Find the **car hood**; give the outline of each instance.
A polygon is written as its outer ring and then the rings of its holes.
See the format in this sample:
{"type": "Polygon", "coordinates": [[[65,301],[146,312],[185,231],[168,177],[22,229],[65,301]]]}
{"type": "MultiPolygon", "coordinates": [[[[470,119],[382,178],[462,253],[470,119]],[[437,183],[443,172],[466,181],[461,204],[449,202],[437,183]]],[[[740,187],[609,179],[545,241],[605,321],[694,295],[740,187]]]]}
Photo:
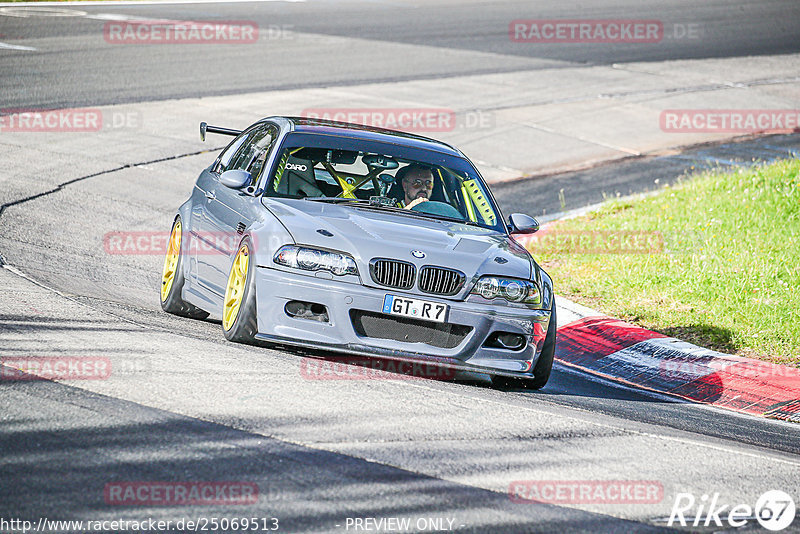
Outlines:
{"type": "Polygon", "coordinates": [[[466,275],[467,283],[461,293],[453,298],[461,297],[469,290],[476,276],[488,274],[530,279],[532,272],[532,260],[527,251],[508,236],[493,230],[446,221],[430,219],[383,210],[331,204],[313,201],[289,199],[264,199],[265,206],[281,221],[297,244],[309,245],[349,253],[356,260],[363,283],[377,287],[369,276],[369,261],[374,258],[389,258],[410,262],[418,267],[433,265],[457,269],[466,275]],[[426,256],[417,259],[411,251],[421,251],[426,256]]]}

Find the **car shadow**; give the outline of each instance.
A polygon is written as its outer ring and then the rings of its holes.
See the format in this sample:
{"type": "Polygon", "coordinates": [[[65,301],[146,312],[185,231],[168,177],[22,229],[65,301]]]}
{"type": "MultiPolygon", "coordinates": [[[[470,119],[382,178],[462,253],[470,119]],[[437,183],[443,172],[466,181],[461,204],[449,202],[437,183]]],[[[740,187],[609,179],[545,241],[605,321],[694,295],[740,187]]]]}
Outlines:
{"type": "MultiPolygon", "coordinates": [[[[630,387],[621,388],[612,384],[599,384],[595,382],[588,382],[591,386],[587,387],[587,377],[580,378],[558,366],[559,344],[556,349],[556,366],[547,385],[539,390],[531,389],[522,384],[494,384],[489,373],[447,370],[440,370],[434,362],[427,364],[409,364],[377,356],[345,354],[326,349],[309,348],[256,340],[250,346],[280,351],[324,363],[301,363],[301,371],[309,380],[417,380],[433,382],[448,382],[472,387],[545,396],[561,396],[566,395],[623,401],[630,400],[658,403],[676,403],[685,402],[678,398],[655,397],[646,391],[632,392],[630,387]]],[[[221,325],[221,320],[206,318],[199,321],[221,325]]]]}

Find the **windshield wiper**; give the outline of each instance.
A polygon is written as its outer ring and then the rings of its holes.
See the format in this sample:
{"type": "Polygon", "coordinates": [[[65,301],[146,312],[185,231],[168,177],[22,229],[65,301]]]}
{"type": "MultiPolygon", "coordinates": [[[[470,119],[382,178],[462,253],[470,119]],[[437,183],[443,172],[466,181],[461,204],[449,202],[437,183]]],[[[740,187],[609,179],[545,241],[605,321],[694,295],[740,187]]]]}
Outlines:
{"type": "Polygon", "coordinates": [[[320,202],[335,203],[369,203],[369,201],[367,200],[355,198],[337,197],[303,197],[303,200],[316,201],[320,202]]]}
{"type": "Polygon", "coordinates": [[[430,218],[451,222],[454,222],[467,225],[480,227],[487,228],[475,221],[474,221],[441,215],[434,214],[423,212],[413,212],[430,218]]]}
{"type": "Polygon", "coordinates": [[[395,213],[399,213],[428,219],[432,219],[458,223],[483,228],[488,228],[475,221],[460,219],[443,215],[439,215],[423,212],[410,210],[396,206],[379,203],[372,200],[354,198],[338,197],[303,197],[303,200],[315,201],[338,204],[339,203],[356,203],[361,205],[360,208],[368,208],[391,211],[395,213]]]}
{"type": "Polygon", "coordinates": [[[489,228],[476,222],[469,220],[460,219],[443,215],[438,215],[425,212],[411,210],[395,206],[376,205],[375,203],[370,202],[369,205],[359,206],[360,209],[367,208],[392,211],[394,213],[402,214],[427,219],[431,219],[457,223],[484,228],[489,228]]]}

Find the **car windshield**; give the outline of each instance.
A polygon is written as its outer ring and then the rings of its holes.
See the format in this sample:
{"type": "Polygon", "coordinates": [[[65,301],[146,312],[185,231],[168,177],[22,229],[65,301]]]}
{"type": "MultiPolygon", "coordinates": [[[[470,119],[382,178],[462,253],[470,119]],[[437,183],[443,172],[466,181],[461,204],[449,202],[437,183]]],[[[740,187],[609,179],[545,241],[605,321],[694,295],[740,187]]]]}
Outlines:
{"type": "Polygon", "coordinates": [[[287,137],[278,156],[274,171],[267,184],[265,194],[272,197],[304,198],[315,201],[358,204],[362,207],[456,221],[503,231],[501,217],[485,185],[475,169],[464,159],[437,152],[387,143],[357,142],[353,140],[323,135],[295,134],[287,137]]]}

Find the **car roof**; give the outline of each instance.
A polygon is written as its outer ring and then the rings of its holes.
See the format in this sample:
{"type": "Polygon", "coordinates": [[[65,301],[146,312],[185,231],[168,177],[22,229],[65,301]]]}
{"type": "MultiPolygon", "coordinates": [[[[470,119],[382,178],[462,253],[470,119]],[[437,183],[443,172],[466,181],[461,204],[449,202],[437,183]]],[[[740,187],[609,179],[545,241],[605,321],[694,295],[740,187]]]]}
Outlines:
{"type": "Polygon", "coordinates": [[[461,158],[465,157],[460,151],[449,145],[437,140],[414,134],[382,128],[315,118],[285,116],[287,117],[270,117],[270,119],[281,118],[289,122],[292,126],[292,131],[306,133],[313,133],[338,136],[350,138],[398,144],[428,150],[444,153],[461,158]]]}

